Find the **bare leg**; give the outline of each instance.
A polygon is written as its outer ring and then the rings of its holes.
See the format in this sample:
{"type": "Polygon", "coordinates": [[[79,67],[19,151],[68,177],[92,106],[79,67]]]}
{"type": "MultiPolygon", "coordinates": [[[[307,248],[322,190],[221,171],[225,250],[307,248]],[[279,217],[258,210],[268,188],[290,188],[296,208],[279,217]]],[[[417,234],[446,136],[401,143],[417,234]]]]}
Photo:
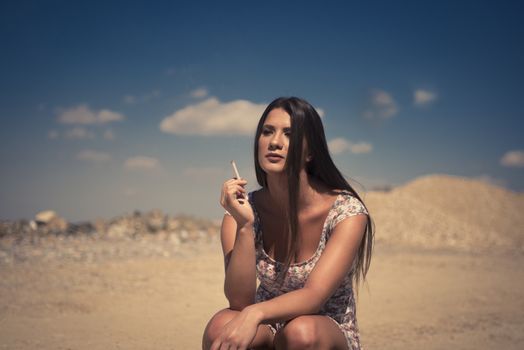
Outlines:
{"type": "Polygon", "coordinates": [[[300,316],[288,322],[285,327],[281,329],[276,333],[274,341],[275,349],[281,350],[302,349],[318,349],[347,350],[348,348],[345,336],[337,325],[330,319],[326,316],[314,315],[300,316]]]}
{"type": "MultiPolygon", "coordinates": [[[[208,323],[205,329],[202,342],[202,349],[207,350],[210,348],[213,342],[220,333],[223,326],[236,316],[240,312],[229,309],[223,309],[215,314],[208,323]]],[[[262,324],[258,326],[257,332],[250,348],[257,349],[273,349],[273,341],[274,335],[266,324],[262,324]]]]}

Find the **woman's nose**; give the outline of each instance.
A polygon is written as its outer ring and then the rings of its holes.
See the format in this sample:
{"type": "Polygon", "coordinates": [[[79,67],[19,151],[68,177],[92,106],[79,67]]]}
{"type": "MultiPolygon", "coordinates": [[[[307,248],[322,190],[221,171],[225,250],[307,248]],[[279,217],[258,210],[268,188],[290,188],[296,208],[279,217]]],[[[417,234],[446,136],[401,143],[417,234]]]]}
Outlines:
{"type": "Polygon", "coordinates": [[[273,148],[276,148],[281,146],[281,141],[278,135],[275,134],[275,136],[271,138],[270,142],[270,146],[273,148]]]}

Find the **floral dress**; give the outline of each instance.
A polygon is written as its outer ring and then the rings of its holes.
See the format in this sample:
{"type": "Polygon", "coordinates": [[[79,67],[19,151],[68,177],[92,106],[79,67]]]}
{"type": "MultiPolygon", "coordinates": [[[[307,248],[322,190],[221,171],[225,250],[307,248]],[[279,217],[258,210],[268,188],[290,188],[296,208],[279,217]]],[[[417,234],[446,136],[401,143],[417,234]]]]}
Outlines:
{"type": "MultiPolygon", "coordinates": [[[[253,209],[255,218],[254,227],[256,255],[256,265],[257,277],[260,282],[256,292],[256,302],[265,301],[291,291],[303,288],[310,274],[320,257],[335,226],[344,219],[359,214],[369,214],[362,203],[348,191],[343,190],[337,197],[328,214],[324,223],[319,244],[315,254],[305,261],[291,264],[283,284],[280,288],[275,281],[278,270],[283,267],[283,263],[276,261],[264,251],[262,237],[262,227],[259,216],[254,205],[253,192],[248,192],[248,199],[253,209]]],[[[355,300],[352,285],[353,267],[348,273],[339,287],[323,306],[317,314],[326,316],[334,321],[346,337],[348,349],[361,349],[358,326],[356,318],[355,300]]],[[[284,326],[286,321],[268,325],[274,334],[284,326]]]]}

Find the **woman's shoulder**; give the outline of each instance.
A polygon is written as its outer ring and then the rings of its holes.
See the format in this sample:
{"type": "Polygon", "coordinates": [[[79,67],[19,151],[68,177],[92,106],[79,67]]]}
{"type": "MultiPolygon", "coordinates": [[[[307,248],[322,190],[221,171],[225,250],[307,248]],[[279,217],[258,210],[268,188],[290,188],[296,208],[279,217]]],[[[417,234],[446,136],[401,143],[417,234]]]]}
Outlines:
{"type": "Polygon", "coordinates": [[[365,205],[358,195],[348,190],[342,189],[340,190],[335,190],[338,194],[338,198],[335,209],[338,214],[344,214],[348,216],[356,215],[362,213],[368,215],[369,214],[365,205]]]}
{"type": "Polygon", "coordinates": [[[332,210],[333,212],[331,216],[330,215],[331,219],[328,225],[328,231],[331,232],[335,227],[339,223],[345,219],[360,214],[364,214],[369,216],[367,209],[363,203],[355,194],[350,191],[346,190],[342,190],[339,194],[332,210]]]}

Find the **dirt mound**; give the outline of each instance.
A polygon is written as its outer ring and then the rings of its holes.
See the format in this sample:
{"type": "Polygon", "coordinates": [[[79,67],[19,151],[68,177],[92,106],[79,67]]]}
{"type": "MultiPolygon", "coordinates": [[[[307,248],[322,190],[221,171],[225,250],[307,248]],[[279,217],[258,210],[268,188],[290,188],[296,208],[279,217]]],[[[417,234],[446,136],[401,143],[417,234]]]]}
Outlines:
{"type": "Polygon", "coordinates": [[[476,179],[439,174],[420,177],[388,192],[368,192],[364,199],[376,224],[376,240],[377,244],[418,246],[428,248],[450,248],[468,251],[513,251],[524,252],[524,194],[510,191],[476,179]]]}

